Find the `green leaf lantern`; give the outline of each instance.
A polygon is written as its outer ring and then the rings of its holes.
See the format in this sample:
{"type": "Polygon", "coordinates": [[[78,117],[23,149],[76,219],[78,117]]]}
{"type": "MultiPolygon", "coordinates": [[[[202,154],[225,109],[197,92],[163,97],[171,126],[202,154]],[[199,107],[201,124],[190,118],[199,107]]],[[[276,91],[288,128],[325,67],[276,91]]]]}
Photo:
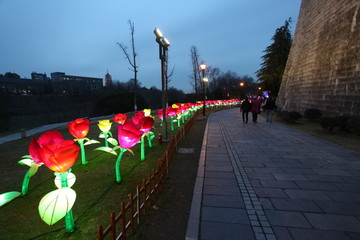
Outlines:
{"type": "Polygon", "coordinates": [[[72,189],[68,187],[58,189],[50,192],[43,197],[40,202],[38,208],[41,219],[50,226],[54,224],[63,218],[71,210],[76,199],[76,192],[72,189]]]}
{"type": "Polygon", "coordinates": [[[13,200],[22,194],[20,193],[22,192],[15,191],[11,191],[13,192],[9,192],[1,194],[0,195],[0,207],[13,200]]]}

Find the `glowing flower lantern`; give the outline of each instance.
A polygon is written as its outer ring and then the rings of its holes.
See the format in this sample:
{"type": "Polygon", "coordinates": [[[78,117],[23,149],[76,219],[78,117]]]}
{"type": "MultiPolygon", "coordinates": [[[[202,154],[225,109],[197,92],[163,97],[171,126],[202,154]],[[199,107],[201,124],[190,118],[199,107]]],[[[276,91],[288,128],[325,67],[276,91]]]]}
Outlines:
{"type": "Polygon", "coordinates": [[[151,116],[151,109],[144,109],[143,111],[145,116],[147,116],[145,117],[151,116]]]}
{"type": "Polygon", "coordinates": [[[192,115],[192,114],[195,110],[196,105],[192,103],[186,103],[185,105],[184,103],[184,108],[185,106],[187,110],[185,115],[186,119],[191,115],[192,115]]]}
{"type": "Polygon", "coordinates": [[[44,143],[40,139],[36,142],[32,141],[31,148],[31,153],[36,156],[37,160],[47,166],[50,170],[54,171],[56,176],[61,179],[61,184],[60,188],[45,195],[41,200],[38,207],[39,213],[43,221],[50,225],[54,224],[65,216],[65,228],[68,233],[74,231],[74,222],[71,208],[76,200],[76,192],[70,188],[68,184],[68,176],[71,168],[74,164],[78,157],[80,149],[79,147],[75,145],[73,140],[64,140],[60,132],[54,131],[50,131],[45,133],[44,134],[44,143]]]}
{"type": "Polygon", "coordinates": [[[151,140],[155,137],[154,133],[150,131],[152,128],[154,124],[154,119],[151,117],[142,117],[144,118],[140,119],[138,124],[140,128],[140,129],[143,133],[143,135],[141,139],[141,155],[140,159],[143,160],[145,160],[145,148],[144,137],[146,136],[148,140],[149,149],[150,148],[152,147],[152,143],[151,140]]]}
{"type": "Polygon", "coordinates": [[[89,131],[90,125],[90,121],[86,119],[78,118],[69,123],[68,124],[69,131],[71,135],[78,139],[82,139],[86,137],[89,131]]]}
{"type": "Polygon", "coordinates": [[[54,142],[62,141],[63,139],[62,135],[56,131],[50,131],[41,135],[37,141],[34,137],[29,146],[29,155],[22,156],[22,159],[17,162],[21,165],[27,165],[29,168],[27,172],[25,173],[22,184],[22,188],[21,192],[15,191],[4,193],[0,195],[0,206],[1,206],[13,200],[21,195],[24,196],[28,193],[28,189],[31,177],[35,175],[39,167],[43,164],[39,157],[37,152],[35,151],[35,147],[44,145],[49,143],[54,142]]]}
{"type": "Polygon", "coordinates": [[[136,112],[132,118],[133,123],[139,126],[141,131],[143,132],[143,135],[141,139],[141,153],[140,157],[141,161],[145,160],[145,146],[144,137],[147,136],[148,140],[149,147],[151,148],[152,146],[151,140],[154,138],[154,134],[152,132],[152,135],[150,131],[152,128],[154,123],[154,119],[153,118],[149,116],[145,116],[145,111],[139,111],[141,112],[136,112]]]}
{"type": "Polygon", "coordinates": [[[139,112],[135,112],[133,117],[132,118],[133,123],[138,125],[141,119],[145,117],[145,113],[142,111],[137,111],[139,112]]]}
{"type": "Polygon", "coordinates": [[[138,125],[140,126],[140,130],[144,133],[145,133],[149,132],[152,128],[154,124],[154,119],[151,117],[145,117],[140,120],[138,125]]]}
{"type": "Polygon", "coordinates": [[[38,148],[41,148],[46,145],[53,145],[58,143],[64,141],[62,134],[57,131],[48,131],[39,136],[37,140],[33,138],[29,146],[29,154],[31,155],[26,155],[21,158],[23,159],[18,162],[18,163],[22,165],[26,165],[30,167],[26,174],[25,174],[22,186],[22,194],[23,196],[27,194],[28,190],[28,186],[30,181],[30,178],[34,175],[35,175],[38,169],[43,163],[40,159],[39,155],[37,151],[38,148]]]}
{"type": "Polygon", "coordinates": [[[116,182],[120,183],[122,179],[121,178],[120,166],[122,157],[124,152],[128,151],[132,153],[131,149],[130,148],[137,144],[140,140],[143,134],[143,133],[138,125],[134,124],[132,120],[126,120],[123,125],[119,124],[118,127],[118,141],[115,141],[117,140],[112,138],[108,140],[114,146],[113,148],[107,147],[100,147],[95,149],[95,150],[99,150],[107,152],[112,154],[118,156],[115,165],[116,182]],[[116,150],[120,148],[120,152],[121,153],[117,154],[116,150]]]}
{"type": "Polygon", "coordinates": [[[171,130],[172,131],[174,131],[174,123],[173,125],[174,119],[177,113],[177,109],[172,107],[168,107],[167,109],[166,107],[166,114],[169,118],[170,116],[171,130]]]}
{"type": "Polygon", "coordinates": [[[104,138],[105,142],[105,147],[108,147],[108,140],[107,140],[109,136],[112,137],[111,129],[112,123],[111,124],[110,120],[99,120],[98,126],[101,131],[102,131],[99,136],[100,138],[104,138]]]}
{"type": "Polygon", "coordinates": [[[111,120],[99,120],[98,126],[101,131],[104,132],[109,132],[111,128],[112,124],[110,121],[111,120]]]}
{"type": "Polygon", "coordinates": [[[119,124],[124,124],[125,120],[126,122],[127,116],[126,114],[118,113],[120,114],[116,114],[113,118],[113,121],[119,124]]]}
{"type": "Polygon", "coordinates": [[[143,132],[140,130],[140,126],[135,124],[131,120],[127,120],[122,126],[119,126],[118,130],[118,134],[119,146],[124,149],[128,149],[132,147],[137,144],[142,136],[143,132]]]}
{"type": "Polygon", "coordinates": [[[182,111],[180,107],[176,109],[176,118],[177,124],[180,129],[181,125],[182,113],[182,111]]]}
{"type": "Polygon", "coordinates": [[[40,158],[45,166],[47,166],[51,171],[58,172],[62,173],[68,171],[74,164],[78,156],[79,152],[79,147],[75,145],[73,140],[64,140],[62,142],[50,145],[50,144],[38,149],[37,150],[39,154],[40,158]]]}
{"type": "Polygon", "coordinates": [[[75,141],[79,143],[81,151],[81,158],[82,164],[86,164],[87,163],[85,154],[85,150],[84,145],[87,145],[95,143],[99,143],[99,142],[95,140],[91,140],[87,138],[86,137],[89,131],[90,125],[90,121],[86,119],[78,118],[69,123],[68,124],[68,128],[71,135],[75,137],[75,141]]]}
{"type": "Polygon", "coordinates": [[[166,110],[167,115],[168,117],[172,117],[176,116],[176,112],[177,112],[176,108],[168,107],[166,110]]]}
{"type": "Polygon", "coordinates": [[[157,114],[158,117],[162,120],[163,120],[163,110],[162,109],[158,109],[157,114]]]}

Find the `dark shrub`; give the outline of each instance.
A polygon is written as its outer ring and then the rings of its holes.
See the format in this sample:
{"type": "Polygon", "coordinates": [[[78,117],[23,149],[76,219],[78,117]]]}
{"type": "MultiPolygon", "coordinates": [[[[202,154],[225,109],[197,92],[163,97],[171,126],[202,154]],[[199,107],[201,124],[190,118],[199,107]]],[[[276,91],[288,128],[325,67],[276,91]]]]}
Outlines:
{"type": "Polygon", "coordinates": [[[340,129],[344,131],[347,130],[348,130],[348,121],[350,118],[350,116],[346,116],[346,115],[344,116],[337,116],[337,119],[339,119],[339,125],[340,129]]]}
{"type": "Polygon", "coordinates": [[[340,125],[340,120],[338,118],[332,117],[324,117],[320,119],[320,124],[322,128],[326,131],[332,132],[335,127],[339,127],[340,125]]]}
{"type": "Polygon", "coordinates": [[[358,135],[360,135],[360,116],[354,116],[350,117],[347,123],[348,129],[350,131],[358,135]]]}
{"type": "Polygon", "coordinates": [[[302,116],[299,112],[293,111],[289,112],[287,111],[283,111],[282,114],[283,119],[287,122],[289,123],[293,123],[301,119],[302,117],[302,116]]]}
{"type": "Polygon", "coordinates": [[[304,117],[310,120],[314,120],[319,119],[322,115],[322,114],[321,110],[317,109],[306,109],[304,113],[304,117]]]}

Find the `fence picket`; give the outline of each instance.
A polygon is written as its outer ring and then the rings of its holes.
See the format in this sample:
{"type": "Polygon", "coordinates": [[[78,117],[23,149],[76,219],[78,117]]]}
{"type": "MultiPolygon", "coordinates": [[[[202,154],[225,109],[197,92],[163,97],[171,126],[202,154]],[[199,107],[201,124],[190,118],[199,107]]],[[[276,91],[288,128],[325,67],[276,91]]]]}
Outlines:
{"type": "Polygon", "coordinates": [[[129,201],[130,217],[130,224],[131,234],[135,233],[134,232],[134,217],[133,202],[133,196],[131,192],[128,196],[129,196],[129,201]]]}
{"type": "Polygon", "coordinates": [[[121,223],[122,238],[119,239],[126,239],[126,217],[125,206],[124,202],[121,202],[121,219],[122,225],[121,223]]]}
{"type": "Polygon", "coordinates": [[[136,190],[136,195],[137,199],[136,197],[137,217],[137,223],[140,224],[140,196],[139,185],[137,185],[136,190]]]}
{"type": "Polygon", "coordinates": [[[116,226],[115,215],[116,214],[112,213],[110,215],[111,234],[111,238],[112,240],[116,240],[116,226]]]}
{"type": "Polygon", "coordinates": [[[101,224],[100,226],[99,224],[97,234],[97,239],[100,240],[104,240],[103,228],[101,224]]]}

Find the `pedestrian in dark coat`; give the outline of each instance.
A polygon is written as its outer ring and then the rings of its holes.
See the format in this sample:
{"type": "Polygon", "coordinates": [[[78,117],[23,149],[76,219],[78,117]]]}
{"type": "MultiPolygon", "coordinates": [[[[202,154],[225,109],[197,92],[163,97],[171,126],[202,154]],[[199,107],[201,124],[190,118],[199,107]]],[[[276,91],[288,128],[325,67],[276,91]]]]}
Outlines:
{"type": "Polygon", "coordinates": [[[264,108],[265,111],[266,109],[266,119],[267,117],[266,121],[272,123],[273,113],[276,108],[275,100],[271,97],[269,97],[265,104],[263,108],[264,108]]]}
{"type": "Polygon", "coordinates": [[[249,123],[248,122],[248,114],[250,110],[251,106],[251,104],[247,97],[246,97],[244,101],[242,102],[241,106],[242,116],[243,122],[249,123]]]}
{"type": "Polygon", "coordinates": [[[260,114],[261,102],[256,98],[254,98],[253,100],[252,98],[250,111],[252,114],[252,119],[255,124],[257,121],[257,115],[260,114]]]}

